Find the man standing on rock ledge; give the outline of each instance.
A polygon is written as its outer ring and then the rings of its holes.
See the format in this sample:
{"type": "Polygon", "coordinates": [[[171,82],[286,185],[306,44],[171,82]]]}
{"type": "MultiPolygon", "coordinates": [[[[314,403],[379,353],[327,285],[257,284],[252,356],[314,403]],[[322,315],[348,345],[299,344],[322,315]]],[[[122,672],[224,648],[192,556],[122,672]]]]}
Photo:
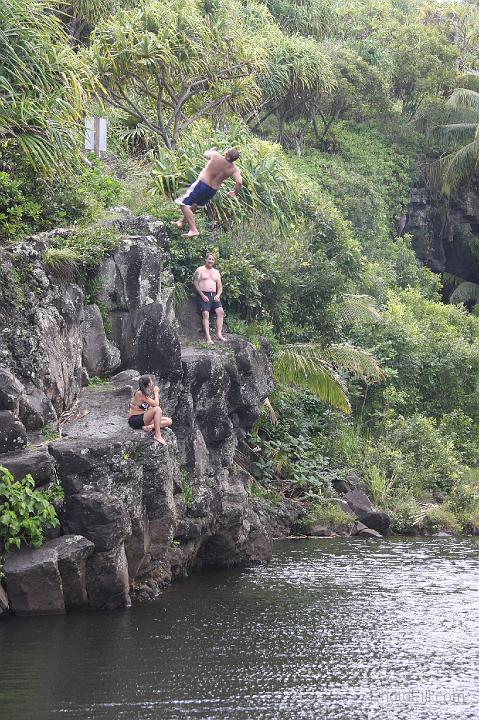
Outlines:
{"type": "Polygon", "coordinates": [[[208,253],[205,258],[205,264],[196,270],[193,277],[193,284],[198,295],[198,300],[199,310],[202,316],[202,321],[205,334],[208,343],[213,343],[210,333],[209,326],[209,316],[212,309],[216,312],[216,332],[218,340],[227,341],[222,334],[224,312],[220,298],[223,290],[220,273],[213,266],[215,261],[215,257],[212,253],[208,253]]]}
{"type": "Polygon", "coordinates": [[[204,157],[209,161],[199,175],[197,180],[189,187],[185,194],[174,201],[181,206],[183,218],[172,223],[181,229],[186,218],[189,228],[188,232],[182,234],[183,238],[199,236],[199,231],[196,225],[195,212],[198,207],[204,207],[214,196],[222,184],[227,178],[232,177],[235,181],[235,188],[226,195],[233,199],[242,187],[242,178],[239,170],[233,162],[238,159],[240,154],[236,148],[228,148],[223,155],[216,151],[216,147],[204,152],[204,157]]]}

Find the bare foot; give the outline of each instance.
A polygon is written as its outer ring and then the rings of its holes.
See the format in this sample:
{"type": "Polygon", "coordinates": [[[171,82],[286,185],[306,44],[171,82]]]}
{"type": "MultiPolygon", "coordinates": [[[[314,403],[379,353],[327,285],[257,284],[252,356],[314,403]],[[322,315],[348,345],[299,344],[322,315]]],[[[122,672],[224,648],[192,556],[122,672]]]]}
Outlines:
{"type": "Polygon", "coordinates": [[[190,230],[186,233],[182,233],[181,237],[183,238],[187,238],[199,236],[199,231],[192,231],[190,230]]]}
{"type": "Polygon", "coordinates": [[[207,339],[207,343],[210,344],[214,344],[214,342],[211,337],[207,339]]]}
{"type": "Polygon", "coordinates": [[[154,435],[154,440],[157,442],[161,445],[166,445],[166,441],[164,439],[161,435],[159,436],[154,435]]]}
{"type": "Polygon", "coordinates": [[[217,335],[217,339],[221,341],[226,342],[226,338],[222,335],[217,335]]]}
{"type": "Polygon", "coordinates": [[[143,426],[143,431],[148,432],[150,432],[154,430],[154,424],[149,424],[151,425],[143,426]]]}
{"type": "Polygon", "coordinates": [[[177,220],[179,221],[172,221],[171,224],[179,228],[182,228],[184,223],[184,220],[182,219],[177,220]]]}

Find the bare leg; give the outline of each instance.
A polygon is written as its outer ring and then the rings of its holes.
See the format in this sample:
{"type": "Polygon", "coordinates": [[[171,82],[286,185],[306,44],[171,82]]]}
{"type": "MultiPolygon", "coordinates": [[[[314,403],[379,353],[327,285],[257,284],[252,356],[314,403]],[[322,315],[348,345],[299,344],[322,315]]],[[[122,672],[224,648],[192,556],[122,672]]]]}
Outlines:
{"type": "Polygon", "coordinates": [[[202,314],[202,322],[205,335],[208,343],[212,344],[213,342],[210,335],[209,324],[209,311],[203,311],[202,314]]]}
{"type": "Polygon", "coordinates": [[[181,208],[184,218],[187,221],[189,228],[188,232],[181,235],[185,238],[198,236],[200,234],[198,229],[196,225],[195,214],[195,206],[190,207],[182,204],[181,208]]]}
{"type": "Polygon", "coordinates": [[[222,334],[222,330],[224,317],[224,312],[223,308],[218,308],[215,310],[216,318],[216,330],[217,338],[222,341],[227,341],[222,334]]]}
{"type": "Polygon", "coordinates": [[[150,423],[152,424],[150,424],[146,426],[144,425],[142,429],[142,430],[146,432],[150,432],[154,430],[154,424],[150,423]]]}
{"type": "Polygon", "coordinates": [[[152,419],[154,426],[154,438],[159,444],[164,445],[167,443],[161,435],[161,423],[163,414],[160,407],[154,407],[146,411],[144,415],[144,424],[150,424],[152,419]]]}

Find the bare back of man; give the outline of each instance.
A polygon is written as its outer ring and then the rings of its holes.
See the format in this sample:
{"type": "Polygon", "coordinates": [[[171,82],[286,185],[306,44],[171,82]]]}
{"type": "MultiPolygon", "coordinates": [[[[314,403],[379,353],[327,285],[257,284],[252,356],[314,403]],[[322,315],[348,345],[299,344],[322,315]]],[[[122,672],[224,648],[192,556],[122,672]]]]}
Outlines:
{"type": "Polygon", "coordinates": [[[234,162],[228,161],[225,157],[215,150],[211,150],[204,154],[209,157],[208,163],[198,176],[198,179],[204,182],[212,188],[218,190],[223,182],[228,178],[233,176],[239,171],[234,162]]]}
{"type": "Polygon", "coordinates": [[[177,227],[182,228],[185,220],[187,221],[189,228],[188,232],[183,234],[182,237],[194,237],[200,234],[196,225],[195,214],[198,207],[204,207],[214,196],[224,181],[231,177],[235,182],[235,188],[226,194],[233,199],[242,187],[242,179],[240,171],[234,162],[239,156],[239,152],[233,148],[228,148],[222,156],[216,149],[207,150],[204,155],[208,162],[195,181],[182,196],[175,201],[181,208],[183,216],[180,220],[173,222],[177,227]]]}

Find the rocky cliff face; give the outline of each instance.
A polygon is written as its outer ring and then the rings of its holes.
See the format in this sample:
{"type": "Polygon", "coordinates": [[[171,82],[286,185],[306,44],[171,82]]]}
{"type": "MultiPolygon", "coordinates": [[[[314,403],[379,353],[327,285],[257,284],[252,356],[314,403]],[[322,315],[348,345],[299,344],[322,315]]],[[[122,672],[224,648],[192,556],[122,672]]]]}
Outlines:
{"type": "Polygon", "coordinates": [[[116,608],[153,598],[166,583],[198,566],[229,565],[269,559],[271,552],[271,527],[261,506],[249,493],[251,477],[234,463],[235,447],[255,422],[262,403],[273,387],[267,349],[258,351],[242,338],[230,335],[225,345],[207,348],[198,343],[181,342],[173,305],[173,281],[170,268],[169,242],[162,224],[150,217],[137,218],[125,213],[114,225],[123,235],[116,252],[103,263],[98,275],[101,280],[99,299],[109,315],[112,330],[107,338],[98,306],[83,306],[83,291],[75,284],[58,280],[46,271],[41,259],[50,236],[44,235],[13,250],[0,252],[0,462],[19,478],[29,471],[39,486],[59,479],[66,495],[60,512],[61,531],[38,550],[23,549],[9,554],[5,566],[5,586],[12,610],[17,613],[61,612],[70,607],[116,608]],[[160,447],[147,432],[130,430],[126,422],[126,412],[137,375],[148,371],[157,378],[163,410],[173,418],[172,430],[166,431],[167,447],[160,447]],[[48,444],[30,433],[56,423],[63,413],[61,438],[48,444]],[[109,375],[119,370],[110,383],[81,390],[89,373],[109,375]]]}
{"type": "Polygon", "coordinates": [[[413,234],[413,246],[419,260],[438,273],[448,273],[467,281],[479,283],[479,258],[477,250],[479,234],[479,213],[478,192],[473,188],[461,192],[460,196],[439,200],[432,198],[425,187],[412,188],[406,214],[402,220],[400,231],[413,234]]]}

